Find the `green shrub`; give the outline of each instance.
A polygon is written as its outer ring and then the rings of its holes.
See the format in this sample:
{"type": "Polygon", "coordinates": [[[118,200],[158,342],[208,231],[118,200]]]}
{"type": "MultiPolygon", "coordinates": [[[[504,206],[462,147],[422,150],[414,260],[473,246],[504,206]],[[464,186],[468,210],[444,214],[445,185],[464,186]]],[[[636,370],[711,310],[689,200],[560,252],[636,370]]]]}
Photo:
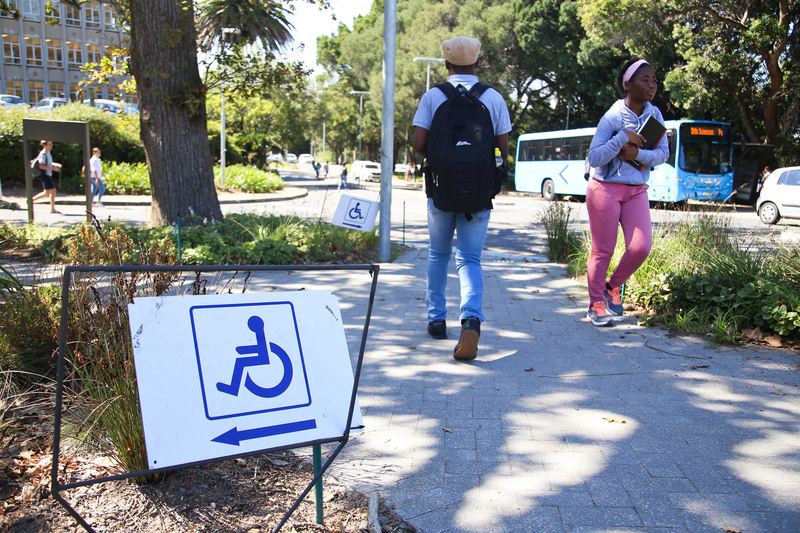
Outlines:
{"type": "Polygon", "coordinates": [[[548,244],[548,261],[555,262],[565,260],[579,248],[581,241],[580,234],[569,229],[569,225],[572,207],[563,202],[547,202],[545,206],[537,213],[536,220],[544,225],[548,244]]]}
{"type": "Polygon", "coordinates": [[[218,165],[214,169],[214,178],[217,189],[229,190],[236,189],[244,192],[253,193],[265,193],[283,189],[284,186],[283,181],[278,174],[261,170],[255,167],[247,165],[233,165],[226,166],[225,179],[225,186],[223,189],[220,184],[221,169],[218,165]]]}
{"type": "Polygon", "coordinates": [[[103,167],[103,181],[106,187],[106,193],[110,194],[133,195],[149,195],[151,191],[149,173],[147,167],[144,163],[137,163],[133,164],[112,162],[109,164],[104,162],[103,167]]]}
{"type": "MultiPolygon", "coordinates": [[[[104,160],[133,163],[145,161],[145,155],[139,136],[139,120],[137,115],[112,115],[93,107],[75,103],[56,108],[53,112],[23,110],[22,108],[0,108],[0,179],[5,183],[24,183],[24,170],[22,133],[22,118],[31,118],[50,120],[84,121],[89,123],[91,147],[100,147],[104,160]]],[[[83,163],[83,153],[79,144],[56,143],[52,151],[53,159],[63,165],[60,187],[72,192],[83,191],[83,179],[79,176],[83,163]]],[[[31,142],[31,157],[35,156],[41,149],[39,141],[31,142]]]]}

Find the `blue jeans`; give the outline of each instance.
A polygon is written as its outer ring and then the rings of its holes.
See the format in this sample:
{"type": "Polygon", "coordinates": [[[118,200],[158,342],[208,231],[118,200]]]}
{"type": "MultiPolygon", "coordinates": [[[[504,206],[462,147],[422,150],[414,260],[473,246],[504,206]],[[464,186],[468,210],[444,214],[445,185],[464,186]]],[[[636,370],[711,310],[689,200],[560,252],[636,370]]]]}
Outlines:
{"type": "Polygon", "coordinates": [[[98,197],[97,201],[100,202],[103,195],[105,191],[105,186],[101,178],[99,181],[99,185],[94,185],[94,177],[91,181],[92,185],[91,184],[92,199],[96,194],[98,197]]]}
{"type": "Polygon", "coordinates": [[[447,281],[447,271],[452,250],[453,234],[457,233],[456,267],[459,275],[461,292],[461,320],[470,317],[477,317],[482,323],[485,317],[482,312],[483,278],[480,260],[491,212],[489,209],[471,214],[473,219],[468,222],[464,213],[443,212],[434,206],[433,200],[428,198],[428,224],[430,239],[427,273],[427,308],[428,322],[446,319],[446,307],[445,292],[447,281]]]}

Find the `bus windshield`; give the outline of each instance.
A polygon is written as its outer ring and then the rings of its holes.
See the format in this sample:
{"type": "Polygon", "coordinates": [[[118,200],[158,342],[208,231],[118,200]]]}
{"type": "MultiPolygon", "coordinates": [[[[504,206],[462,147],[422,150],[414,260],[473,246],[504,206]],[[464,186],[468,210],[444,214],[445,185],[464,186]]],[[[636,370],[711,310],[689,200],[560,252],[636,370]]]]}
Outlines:
{"type": "Polygon", "coordinates": [[[732,155],[732,134],[730,125],[706,123],[686,123],[680,125],[680,154],[679,163],[680,169],[695,174],[717,175],[731,173],[733,168],[732,155]]]}

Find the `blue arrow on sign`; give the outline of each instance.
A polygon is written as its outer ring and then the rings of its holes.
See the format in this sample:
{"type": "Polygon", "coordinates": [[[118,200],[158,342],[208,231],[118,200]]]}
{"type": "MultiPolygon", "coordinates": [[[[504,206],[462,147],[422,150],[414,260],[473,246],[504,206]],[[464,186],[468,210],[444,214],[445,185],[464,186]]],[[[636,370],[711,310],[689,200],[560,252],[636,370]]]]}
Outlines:
{"type": "Polygon", "coordinates": [[[239,446],[241,441],[249,440],[312,429],[317,427],[315,420],[311,419],[302,421],[245,430],[239,430],[235,427],[212,440],[214,442],[239,446]]]}

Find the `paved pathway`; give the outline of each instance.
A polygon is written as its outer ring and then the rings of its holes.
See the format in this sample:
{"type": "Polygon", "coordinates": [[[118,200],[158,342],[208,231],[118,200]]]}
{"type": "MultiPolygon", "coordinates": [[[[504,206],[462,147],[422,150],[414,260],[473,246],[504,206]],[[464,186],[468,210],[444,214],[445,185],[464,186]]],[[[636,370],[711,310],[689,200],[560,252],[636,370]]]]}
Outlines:
{"type": "MultiPolygon", "coordinates": [[[[613,328],[596,328],[585,321],[586,294],[558,265],[499,260],[497,256],[484,257],[486,316],[477,360],[466,364],[452,359],[457,321],[449,320],[451,340],[439,341],[427,337],[424,308],[426,252],[412,251],[382,269],[359,395],[367,430],[355,436],[332,468],[333,476],[364,493],[378,492],[421,532],[684,532],[798,532],[800,523],[800,356],[788,351],[707,346],[702,338],[673,336],[664,331],[639,328],[629,317],[613,328]]],[[[298,285],[331,289],[341,298],[352,354],[356,354],[367,294],[356,289],[353,281],[293,280],[298,285]]],[[[457,316],[457,276],[452,266],[448,288],[449,316],[457,316]]]]}

